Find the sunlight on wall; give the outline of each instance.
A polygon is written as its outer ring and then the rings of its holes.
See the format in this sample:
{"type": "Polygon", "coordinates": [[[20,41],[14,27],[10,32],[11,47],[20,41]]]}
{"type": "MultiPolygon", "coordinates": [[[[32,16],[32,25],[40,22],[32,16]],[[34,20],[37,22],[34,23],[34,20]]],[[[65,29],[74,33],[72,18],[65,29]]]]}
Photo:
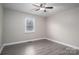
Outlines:
{"type": "Polygon", "coordinates": [[[48,27],[49,32],[49,36],[50,38],[59,39],[63,39],[64,41],[64,36],[66,39],[66,35],[67,36],[69,31],[67,30],[69,29],[65,29],[67,28],[59,23],[54,23],[56,22],[52,23],[49,23],[49,29],[48,27]],[[62,34],[63,34],[63,35],[62,36],[62,34]]]}
{"type": "Polygon", "coordinates": [[[59,24],[51,23],[49,29],[50,27],[50,32],[53,32],[49,34],[53,35],[58,35],[61,30],[61,28],[59,24]]]}

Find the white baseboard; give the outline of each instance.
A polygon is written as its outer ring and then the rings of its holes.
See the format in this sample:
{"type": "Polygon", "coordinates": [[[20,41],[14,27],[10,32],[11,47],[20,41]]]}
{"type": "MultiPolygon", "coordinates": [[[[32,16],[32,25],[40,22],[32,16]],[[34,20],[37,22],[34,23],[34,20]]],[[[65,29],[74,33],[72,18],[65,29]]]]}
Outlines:
{"type": "Polygon", "coordinates": [[[38,39],[33,39],[22,41],[17,42],[7,43],[3,44],[3,46],[13,45],[16,44],[25,43],[26,42],[39,40],[45,39],[47,38],[36,38],[38,39]]]}
{"type": "Polygon", "coordinates": [[[2,51],[4,47],[5,46],[1,46],[0,53],[0,55],[2,51]]]}
{"type": "Polygon", "coordinates": [[[51,39],[48,38],[47,40],[49,40],[60,44],[70,47],[75,49],[79,49],[79,47],[72,45],[65,43],[58,41],[51,39]]]}

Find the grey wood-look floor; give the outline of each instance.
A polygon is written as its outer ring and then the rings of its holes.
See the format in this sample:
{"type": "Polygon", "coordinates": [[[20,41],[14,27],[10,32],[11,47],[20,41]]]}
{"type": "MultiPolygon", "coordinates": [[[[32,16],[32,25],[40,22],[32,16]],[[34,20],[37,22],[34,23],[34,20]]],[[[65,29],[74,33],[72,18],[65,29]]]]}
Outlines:
{"type": "Polygon", "coordinates": [[[78,55],[79,54],[79,50],[74,49],[60,44],[53,42],[52,42],[48,40],[44,39],[42,40],[35,41],[31,42],[33,41],[29,42],[28,42],[20,44],[12,45],[4,47],[2,52],[1,55],[78,55]]]}

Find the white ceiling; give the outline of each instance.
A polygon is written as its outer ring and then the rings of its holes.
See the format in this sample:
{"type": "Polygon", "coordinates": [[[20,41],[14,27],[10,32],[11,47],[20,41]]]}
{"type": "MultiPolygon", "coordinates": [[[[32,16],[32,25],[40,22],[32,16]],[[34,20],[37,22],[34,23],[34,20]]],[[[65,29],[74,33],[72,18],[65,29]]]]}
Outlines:
{"type": "MultiPolygon", "coordinates": [[[[54,8],[50,10],[46,10],[48,11],[46,12],[41,11],[43,10],[37,11],[32,10],[36,8],[36,7],[32,5],[32,3],[6,3],[2,5],[4,6],[2,7],[12,9],[18,11],[25,12],[37,15],[44,16],[48,16],[52,14],[55,14],[62,11],[73,8],[79,7],[79,4],[77,3],[49,3],[46,5],[51,6],[55,7],[54,8]]],[[[33,3],[33,4],[34,4],[35,3],[33,3]]]]}

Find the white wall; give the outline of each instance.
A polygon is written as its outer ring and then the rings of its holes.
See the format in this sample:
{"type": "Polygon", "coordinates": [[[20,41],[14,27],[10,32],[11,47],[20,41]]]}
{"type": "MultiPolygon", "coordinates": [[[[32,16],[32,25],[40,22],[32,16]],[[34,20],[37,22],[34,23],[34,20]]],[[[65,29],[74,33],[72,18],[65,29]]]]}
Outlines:
{"type": "Polygon", "coordinates": [[[0,5],[0,48],[1,50],[2,42],[2,23],[3,11],[1,4],[0,5]]]}
{"type": "Polygon", "coordinates": [[[47,34],[48,38],[49,38],[53,40],[54,40],[68,44],[69,44],[73,46],[79,47],[79,8],[73,8],[75,9],[65,11],[57,14],[55,15],[51,15],[53,16],[48,17],[47,22],[47,32],[48,36],[47,34]]]}
{"type": "Polygon", "coordinates": [[[4,19],[3,24],[4,22],[3,29],[3,43],[10,43],[14,42],[23,41],[34,39],[39,38],[44,38],[45,36],[45,21],[43,17],[33,15],[29,14],[27,14],[15,11],[7,9],[4,9],[4,19]],[[35,32],[33,33],[25,33],[25,26],[24,28],[25,24],[25,18],[27,17],[34,17],[35,19],[36,24],[35,25],[35,32]]]}

